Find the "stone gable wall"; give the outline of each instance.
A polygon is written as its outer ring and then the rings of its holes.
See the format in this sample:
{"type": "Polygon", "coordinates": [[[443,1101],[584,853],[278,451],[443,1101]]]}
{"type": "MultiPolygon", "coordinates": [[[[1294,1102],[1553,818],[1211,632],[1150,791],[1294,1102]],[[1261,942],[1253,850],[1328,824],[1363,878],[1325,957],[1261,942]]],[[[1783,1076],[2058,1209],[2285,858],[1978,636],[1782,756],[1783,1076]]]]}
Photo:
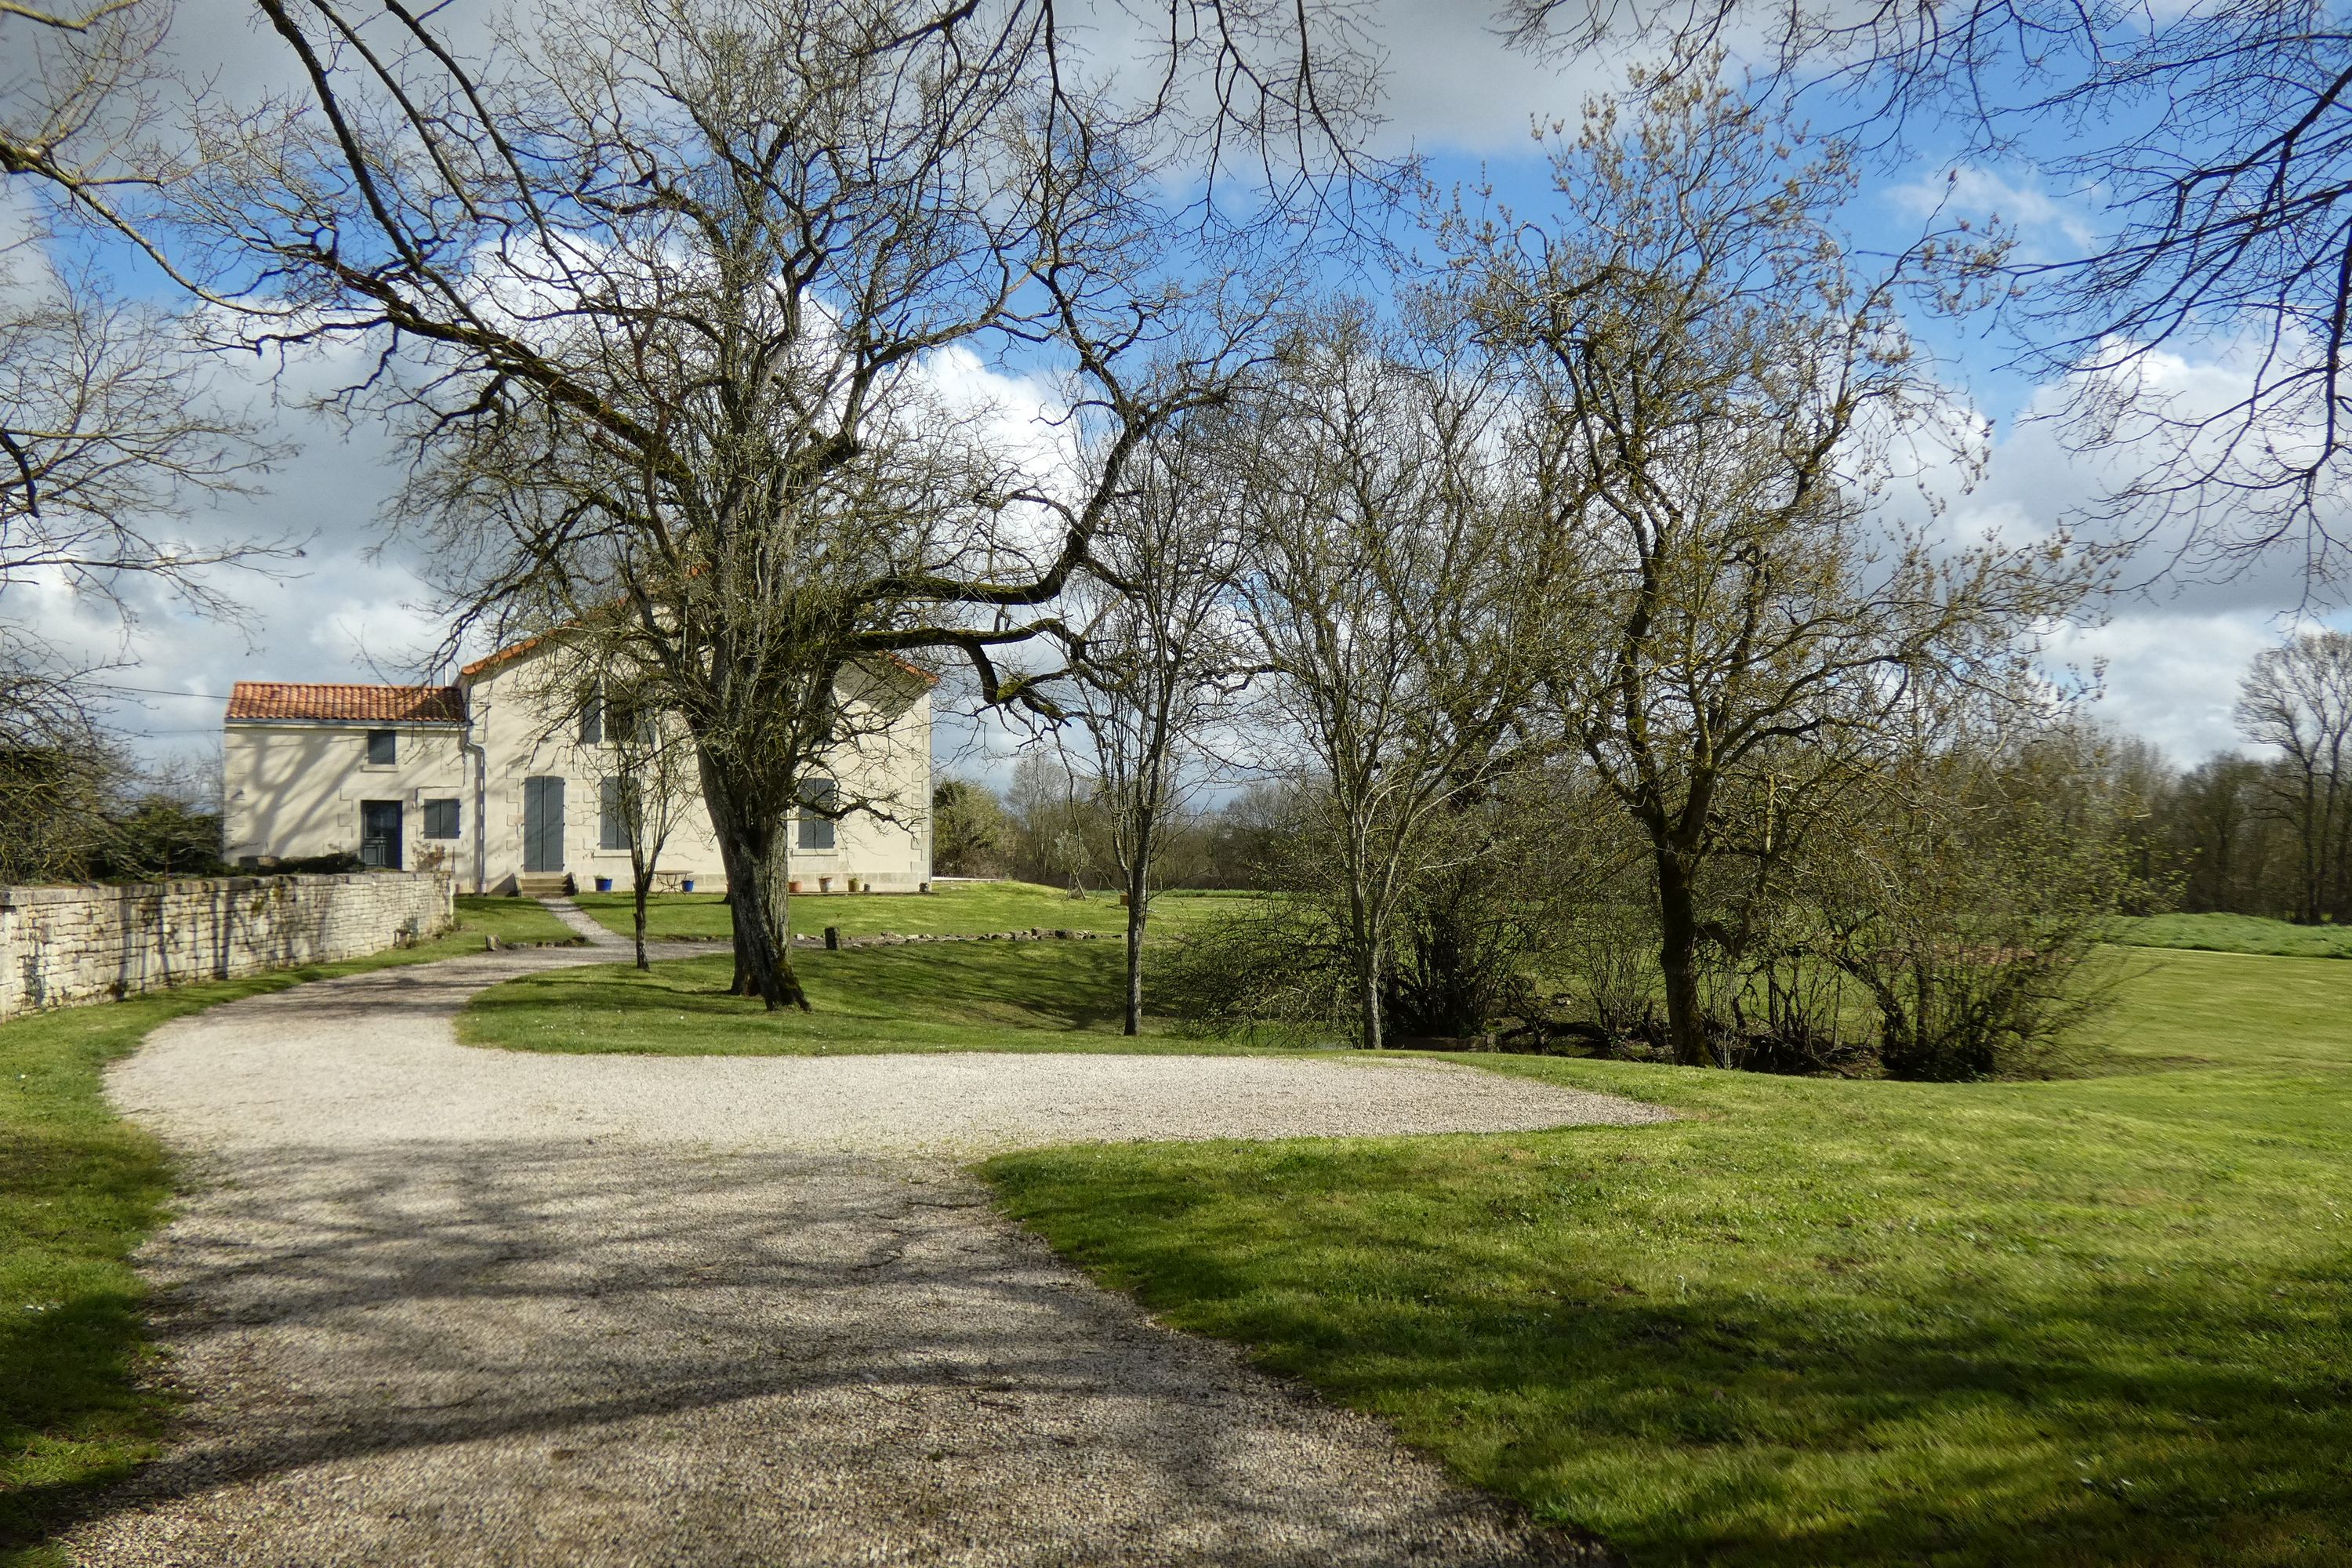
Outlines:
{"type": "Polygon", "coordinates": [[[446,931],[454,920],[453,884],[445,874],[377,872],[338,876],[247,877],[138,885],[0,888],[0,1019],[43,1009],[121,997],[170,985],[361,956],[446,931]]]}

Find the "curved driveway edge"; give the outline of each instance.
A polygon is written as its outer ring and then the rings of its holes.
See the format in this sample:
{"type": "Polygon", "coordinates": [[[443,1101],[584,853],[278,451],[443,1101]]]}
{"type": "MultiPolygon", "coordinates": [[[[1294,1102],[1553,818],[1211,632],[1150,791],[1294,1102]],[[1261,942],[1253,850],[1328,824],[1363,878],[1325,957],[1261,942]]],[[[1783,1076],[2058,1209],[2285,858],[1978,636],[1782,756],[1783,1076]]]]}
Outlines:
{"type": "Polygon", "coordinates": [[[451,1019],[471,993],[509,974],[599,957],[551,949],[383,971],[231,1004],[163,1027],[110,1081],[117,1101],[183,1150],[203,1185],[142,1260],[159,1287],[173,1380],[194,1396],[181,1440],[68,1540],[78,1561],[129,1563],[1549,1564],[1598,1561],[1586,1548],[1449,1480],[1370,1419],[1331,1408],[1244,1365],[1233,1351],[1165,1331],[1000,1217],[951,1162],[990,1150],[1070,1139],[1456,1131],[1657,1119],[1649,1108],[1433,1063],[1074,1055],[684,1058],[539,1056],[457,1047],[451,1019]]]}

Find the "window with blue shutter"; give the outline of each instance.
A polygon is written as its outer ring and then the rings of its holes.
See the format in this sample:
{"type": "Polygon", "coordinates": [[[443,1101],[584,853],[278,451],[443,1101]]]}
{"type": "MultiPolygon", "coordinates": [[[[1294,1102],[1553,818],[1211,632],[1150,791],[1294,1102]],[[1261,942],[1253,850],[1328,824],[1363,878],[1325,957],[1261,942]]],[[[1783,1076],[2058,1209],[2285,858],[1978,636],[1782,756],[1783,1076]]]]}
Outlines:
{"type": "Polygon", "coordinates": [[[831,850],[835,848],[836,823],[831,814],[837,809],[838,785],[833,779],[820,776],[803,780],[800,787],[801,810],[798,821],[797,847],[806,850],[831,850]]]}
{"type": "Polygon", "coordinates": [[[600,781],[600,847],[609,850],[628,848],[632,846],[625,780],[619,777],[608,777],[600,781]]]}

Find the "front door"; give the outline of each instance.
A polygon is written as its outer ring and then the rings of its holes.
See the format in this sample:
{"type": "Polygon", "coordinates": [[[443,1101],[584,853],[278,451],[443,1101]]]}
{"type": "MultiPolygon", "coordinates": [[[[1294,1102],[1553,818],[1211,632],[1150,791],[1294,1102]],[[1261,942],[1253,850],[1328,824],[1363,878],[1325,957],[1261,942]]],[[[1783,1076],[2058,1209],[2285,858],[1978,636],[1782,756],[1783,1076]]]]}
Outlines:
{"type": "Polygon", "coordinates": [[[541,776],[524,779],[523,844],[523,868],[525,872],[556,873],[564,869],[564,779],[557,776],[541,776]]]}
{"type": "Polygon", "coordinates": [[[360,858],[363,866],[374,868],[400,869],[402,866],[403,803],[397,800],[370,800],[362,802],[360,858]]]}

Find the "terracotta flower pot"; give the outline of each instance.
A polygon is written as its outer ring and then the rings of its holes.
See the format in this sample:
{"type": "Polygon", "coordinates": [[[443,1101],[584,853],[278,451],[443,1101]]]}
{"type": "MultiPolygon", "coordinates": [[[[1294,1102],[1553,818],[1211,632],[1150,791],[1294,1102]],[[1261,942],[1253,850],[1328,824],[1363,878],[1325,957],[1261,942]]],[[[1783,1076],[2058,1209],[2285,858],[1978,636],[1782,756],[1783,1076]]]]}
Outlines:
{"type": "Polygon", "coordinates": [[[788,892],[797,894],[803,891],[803,884],[799,879],[788,879],[788,892]]]}

